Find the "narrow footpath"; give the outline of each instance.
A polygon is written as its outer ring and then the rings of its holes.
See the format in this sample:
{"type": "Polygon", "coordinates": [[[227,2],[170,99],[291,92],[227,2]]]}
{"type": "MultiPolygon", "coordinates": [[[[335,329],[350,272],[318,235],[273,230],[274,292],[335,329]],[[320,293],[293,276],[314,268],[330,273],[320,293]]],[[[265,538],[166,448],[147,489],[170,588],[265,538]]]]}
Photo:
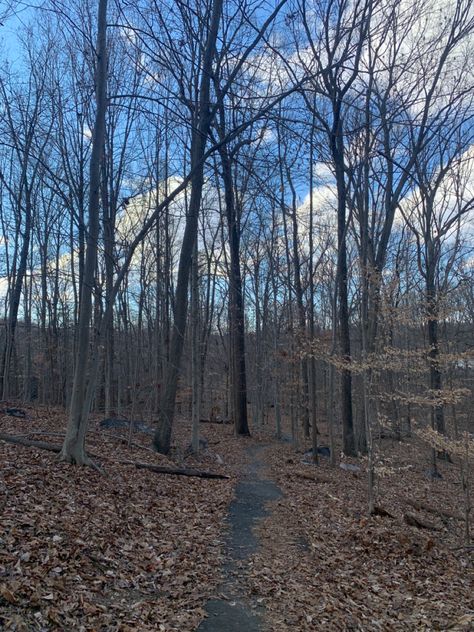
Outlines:
{"type": "Polygon", "coordinates": [[[264,478],[261,473],[262,465],[260,454],[265,446],[253,446],[246,451],[250,459],[245,476],[237,486],[235,497],[230,506],[228,520],[229,526],[225,540],[226,560],[224,567],[224,580],[219,590],[220,598],[211,600],[205,605],[208,616],[200,625],[195,632],[263,632],[262,609],[250,595],[244,594],[240,580],[245,571],[245,562],[258,550],[259,542],[253,531],[256,522],[267,515],[265,504],[282,496],[281,490],[275,483],[264,478]]]}

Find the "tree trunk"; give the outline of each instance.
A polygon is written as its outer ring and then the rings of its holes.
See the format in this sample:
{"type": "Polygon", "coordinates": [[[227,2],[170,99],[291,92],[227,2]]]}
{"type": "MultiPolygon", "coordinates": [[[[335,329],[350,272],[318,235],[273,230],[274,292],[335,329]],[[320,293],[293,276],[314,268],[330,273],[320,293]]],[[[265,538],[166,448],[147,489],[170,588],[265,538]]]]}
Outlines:
{"type": "Polygon", "coordinates": [[[204,177],[204,167],[203,160],[211,122],[209,107],[212,65],[222,9],[223,0],[213,0],[212,15],[204,55],[199,93],[199,101],[193,127],[191,147],[191,169],[194,174],[191,181],[191,196],[181,249],[178,270],[176,289],[174,317],[170,346],[170,356],[167,368],[163,394],[160,407],[158,424],[154,437],[154,446],[157,451],[165,454],[169,453],[175,409],[175,403],[184,341],[187,313],[189,279],[194,245],[197,236],[198,218],[201,202],[204,177]]]}
{"type": "Polygon", "coordinates": [[[331,136],[331,149],[335,167],[337,190],[337,225],[338,247],[337,289],[338,299],[338,324],[341,358],[345,365],[341,370],[341,407],[343,431],[343,452],[349,456],[355,454],[355,447],[352,402],[352,376],[350,367],[351,355],[350,329],[348,299],[347,235],[346,201],[346,190],[343,147],[342,124],[340,117],[340,109],[341,105],[338,101],[334,118],[333,132],[331,136]]]}
{"type": "MultiPolygon", "coordinates": [[[[437,296],[434,277],[434,263],[428,260],[427,263],[427,278],[426,283],[428,322],[427,328],[428,330],[429,360],[430,372],[430,388],[434,396],[437,397],[442,387],[442,375],[439,362],[439,345],[438,328],[439,322],[438,313],[437,296]]],[[[443,404],[437,403],[432,408],[432,427],[442,434],[445,434],[445,425],[443,404]]]]}
{"type": "Polygon", "coordinates": [[[232,181],[230,161],[225,147],[220,153],[223,167],[223,176],[224,182],[230,256],[230,267],[229,290],[232,356],[233,368],[232,394],[234,417],[234,427],[237,435],[249,435],[247,412],[247,396],[245,350],[245,320],[240,263],[240,241],[239,226],[232,181]]]}
{"type": "Polygon", "coordinates": [[[199,278],[198,255],[198,245],[196,240],[193,256],[192,271],[191,296],[191,323],[192,333],[191,337],[192,375],[192,440],[191,442],[193,454],[199,453],[199,429],[201,394],[201,379],[200,375],[201,363],[200,351],[201,347],[199,308],[199,278]]]}
{"type": "MultiPolygon", "coordinates": [[[[314,216],[313,189],[314,185],[313,170],[314,134],[315,121],[313,116],[313,124],[311,129],[310,144],[309,177],[310,189],[309,212],[309,304],[309,331],[311,343],[314,344],[315,332],[315,319],[314,300],[315,296],[314,279],[314,239],[313,235],[314,227],[314,216]]],[[[309,372],[309,390],[311,418],[312,457],[315,464],[319,463],[318,450],[317,403],[316,388],[316,362],[313,354],[310,359],[308,368],[309,372]]]]}
{"type": "MultiPolygon", "coordinates": [[[[16,329],[18,320],[18,314],[24,278],[26,273],[30,241],[31,237],[32,211],[29,186],[25,181],[25,196],[26,196],[24,213],[25,215],[25,220],[22,244],[17,272],[11,295],[6,331],[6,340],[3,354],[1,375],[2,385],[1,391],[3,400],[8,399],[9,395],[9,388],[10,367],[15,338],[16,329]]],[[[26,167],[23,178],[26,179],[26,167]]]]}
{"type": "Polygon", "coordinates": [[[105,119],[107,104],[107,0],[99,0],[98,17],[96,86],[96,113],[93,134],[90,168],[89,215],[86,253],[80,302],[77,340],[78,344],[68,424],[65,438],[59,459],[76,464],[87,464],[88,460],[85,451],[85,437],[89,412],[89,402],[87,396],[87,375],[90,363],[90,344],[95,280],[98,248],[100,199],[100,169],[103,156],[105,133],[105,119]]]}
{"type": "MultiPolygon", "coordinates": [[[[107,171],[105,167],[105,160],[102,160],[102,171],[103,226],[104,244],[105,286],[105,298],[106,306],[111,300],[111,295],[113,286],[114,268],[114,247],[115,217],[116,213],[114,196],[109,195],[108,190],[108,180],[107,171]]],[[[109,417],[113,414],[114,402],[114,393],[113,389],[114,379],[114,320],[113,311],[105,326],[104,341],[104,411],[105,417],[109,417]]]]}

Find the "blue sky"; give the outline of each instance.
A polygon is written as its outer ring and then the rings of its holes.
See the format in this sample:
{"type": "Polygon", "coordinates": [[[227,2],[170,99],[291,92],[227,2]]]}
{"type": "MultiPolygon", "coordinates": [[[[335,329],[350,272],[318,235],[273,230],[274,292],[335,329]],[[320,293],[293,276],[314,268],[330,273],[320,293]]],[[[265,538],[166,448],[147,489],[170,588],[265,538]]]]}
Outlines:
{"type": "Polygon", "coordinates": [[[21,54],[19,47],[19,34],[28,24],[31,19],[34,9],[34,3],[18,2],[15,14],[9,16],[5,19],[0,27],[0,55],[2,59],[6,59],[10,62],[14,64],[18,62],[21,54]]]}

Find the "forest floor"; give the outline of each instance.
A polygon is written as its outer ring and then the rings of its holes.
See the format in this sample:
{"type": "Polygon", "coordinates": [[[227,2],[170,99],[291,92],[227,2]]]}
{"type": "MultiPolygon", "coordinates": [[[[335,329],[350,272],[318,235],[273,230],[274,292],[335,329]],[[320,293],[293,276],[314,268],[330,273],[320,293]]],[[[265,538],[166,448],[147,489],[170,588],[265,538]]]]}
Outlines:
{"type": "MultiPolygon", "coordinates": [[[[365,460],[344,460],[349,469],[331,468],[327,457],[314,467],[303,441],[298,451],[288,443],[274,441],[270,432],[255,432],[252,439],[236,440],[229,425],[201,425],[209,446],[196,458],[188,453],[190,429],[186,421],[177,422],[172,454],[169,459],[150,451],[150,436],[135,432],[132,446],[126,446],[127,433],[99,428],[97,417],[93,422],[87,446],[104,472],[57,463],[55,453],[0,441],[0,630],[122,631],[241,632],[423,630],[474,630],[473,548],[465,547],[463,513],[464,502],[458,463],[440,463],[441,480],[429,478],[429,449],[417,439],[380,442],[385,476],[378,479],[376,505],[391,515],[367,516],[365,460]],[[164,475],[123,462],[138,461],[173,467],[191,467],[228,475],[229,479],[220,480],[164,475]],[[230,627],[241,612],[241,627],[230,627]]],[[[26,418],[0,415],[0,433],[60,444],[65,424],[64,410],[25,407],[26,418]]]]}

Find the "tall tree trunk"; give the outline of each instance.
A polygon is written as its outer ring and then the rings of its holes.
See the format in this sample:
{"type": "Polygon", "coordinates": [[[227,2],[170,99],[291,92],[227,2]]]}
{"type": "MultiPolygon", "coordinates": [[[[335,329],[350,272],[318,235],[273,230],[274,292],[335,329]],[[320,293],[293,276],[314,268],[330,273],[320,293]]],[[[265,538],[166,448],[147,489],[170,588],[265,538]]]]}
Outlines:
{"type": "Polygon", "coordinates": [[[25,332],[26,347],[24,363],[23,395],[22,397],[25,402],[30,402],[34,399],[32,389],[33,384],[32,365],[32,345],[33,341],[32,320],[32,307],[33,285],[33,276],[32,272],[33,268],[33,260],[32,253],[30,253],[30,273],[24,298],[24,310],[25,332]]]}
{"type": "MultiPolygon", "coordinates": [[[[428,333],[430,380],[430,388],[434,396],[438,397],[442,387],[442,375],[439,362],[439,344],[438,329],[439,325],[438,306],[438,300],[435,281],[435,264],[429,256],[427,259],[426,292],[428,322],[427,327],[428,333]]],[[[445,434],[445,430],[444,409],[442,404],[438,402],[432,408],[432,427],[440,433],[445,434]]],[[[429,243],[428,248],[433,247],[429,243]]]]}
{"type": "Polygon", "coordinates": [[[85,451],[85,439],[90,403],[87,394],[87,375],[90,363],[90,346],[93,305],[92,299],[94,290],[97,261],[99,227],[101,164],[104,149],[107,94],[107,0],[99,0],[98,17],[96,85],[96,112],[92,143],[92,151],[90,165],[90,184],[88,210],[89,214],[86,252],[79,310],[78,333],[77,339],[78,343],[68,425],[60,456],[61,460],[77,464],[87,464],[88,460],[85,451]]]}
{"type": "MultiPolygon", "coordinates": [[[[303,291],[301,280],[301,265],[299,253],[299,249],[298,226],[295,199],[292,210],[293,248],[294,284],[297,306],[299,335],[303,341],[306,334],[306,322],[303,291]]],[[[300,407],[303,430],[305,438],[310,438],[309,395],[309,373],[308,358],[304,355],[300,362],[300,368],[302,388],[300,407]]]]}
{"type": "MultiPolygon", "coordinates": [[[[299,342],[300,345],[306,334],[306,320],[303,289],[301,279],[301,264],[299,248],[299,237],[297,213],[297,195],[291,175],[290,168],[286,168],[287,179],[292,195],[291,219],[292,235],[292,248],[294,280],[294,292],[296,301],[297,311],[298,332],[301,339],[299,342]]],[[[307,356],[303,355],[299,367],[302,385],[300,403],[300,412],[305,439],[310,437],[309,398],[309,369],[307,356]]]]}
{"type": "Polygon", "coordinates": [[[191,150],[191,169],[194,174],[191,181],[191,190],[190,201],[180,254],[176,288],[174,318],[170,346],[170,356],[166,373],[164,389],[159,412],[159,421],[154,437],[154,447],[159,452],[167,454],[170,448],[172,427],[174,418],[176,395],[184,341],[187,313],[189,279],[194,245],[197,236],[198,218],[201,202],[204,177],[204,167],[203,160],[211,122],[211,116],[209,107],[212,66],[222,9],[223,0],[213,0],[212,13],[201,72],[199,95],[192,135],[191,150]]]}
{"type": "Polygon", "coordinates": [[[199,282],[198,245],[196,239],[193,256],[192,269],[191,298],[191,354],[192,360],[191,364],[192,372],[191,378],[192,382],[192,450],[195,455],[199,452],[199,427],[200,415],[201,393],[201,342],[200,327],[199,282]]]}
{"type": "Polygon", "coordinates": [[[2,362],[2,369],[0,377],[2,381],[1,393],[4,400],[8,398],[10,394],[9,390],[10,366],[14,346],[16,329],[18,320],[18,314],[22,291],[24,278],[26,273],[31,236],[32,218],[31,193],[28,183],[26,183],[26,165],[24,169],[25,189],[25,206],[24,211],[25,219],[23,237],[17,272],[11,293],[6,331],[6,339],[2,362]]]}
{"type": "Polygon", "coordinates": [[[346,455],[355,455],[354,431],[352,401],[352,375],[350,367],[351,355],[350,329],[348,299],[347,235],[346,198],[346,190],[343,145],[342,121],[340,119],[340,112],[341,102],[337,103],[334,119],[333,132],[331,136],[331,149],[335,167],[337,191],[337,219],[338,253],[337,287],[338,301],[338,321],[340,352],[345,365],[341,370],[341,407],[343,431],[343,450],[346,455]]]}
{"type": "Polygon", "coordinates": [[[273,391],[273,396],[275,415],[275,435],[279,441],[282,437],[282,425],[280,399],[280,387],[278,353],[278,321],[277,298],[277,290],[274,271],[273,270],[273,261],[271,264],[272,268],[271,272],[272,276],[273,304],[273,356],[274,360],[273,391]]]}
{"type": "MultiPolygon", "coordinates": [[[[315,296],[314,277],[314,239],[313,235],[314,225],[314,213],[313,190],[314,183],[313,170],[314,134],[315,121],[313,116],[313,124],[311,128],[310,144],[309,177],[310,200],[309,203],[309,307],[309,331],[311,342],[314,345],[315,329],[315,319],[314,300],[315,296]]],[[[313,462],[317,465],[319,460],[318,453],[317,403],[316,388],[316,362],[313,354],[309,361],[309,401],[311,413],[311,424],[312,452],[313,462]]]]}
{"type": "MultiPolygon", "coordinates": [[[[102,162],[102,185],[104,256],[105,272],[105,298],[106,306],[110,303],[112,299],[111,295],[113,287],[114,275],[114,239],[115,229],[116,207],[115,195],[109,195],[109,190],[108,175],[104,158],[102,162]]],[[[112,415],[114,406],[114,392],[113,388],[114,380],[114,315],[112,310],[111,315],[105,324],[104,341],[104,412],[106,418],[112,415]]]]}
{"type": "Polygon", "coordinates": [[[225,184],[226,209],[229,235],[230,265],[229,293],[231,317],[231,335],[233,370],[233,381],[232,385],[233,393],[234,427],[237,435],[249,435],[247,411],[247,394],[245,348],[245,320],[240,263],[240,236],[235,201],[230,173],[230,164],[227,157],[223,160],[226,185],[225,184]]]}
{"type": "MultiPolygon", "coordinates": [[[[229,312],[232,367],[232,379],[231,383],[235,434],[246,436],[250,435],[248,424],[247,401],[247,385],[245,347],[245,316],[240,263],[240,216],[233,182],[231,162],[227,145],[223,143],[219,151],[222,168],[222,175],[224,186],[225,210],[226,215],[230,257],[229,274],[229,312]]],[[[218,133],[221,141],[225,138],[225,114],[224,103],[217,84],[216,91],[220,101],[218,133]]]]}

